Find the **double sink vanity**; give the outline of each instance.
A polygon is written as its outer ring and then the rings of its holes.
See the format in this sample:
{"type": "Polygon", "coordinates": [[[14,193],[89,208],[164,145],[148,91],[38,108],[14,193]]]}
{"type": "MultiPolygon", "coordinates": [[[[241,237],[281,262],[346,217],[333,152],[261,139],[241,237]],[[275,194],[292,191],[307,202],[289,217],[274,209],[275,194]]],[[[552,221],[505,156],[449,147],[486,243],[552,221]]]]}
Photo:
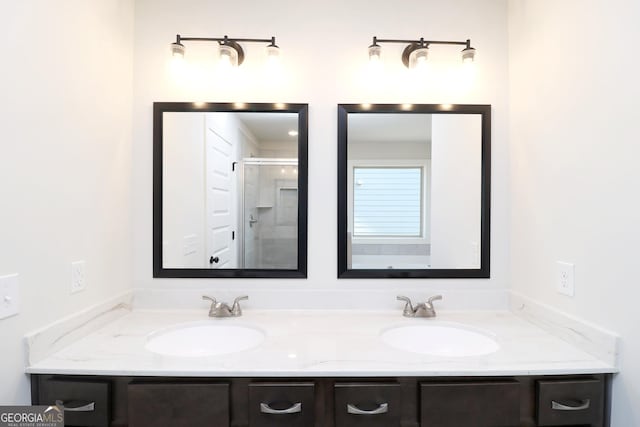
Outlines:
{"type": "MultiPolygon", "coordinates": [[[[295,309],[294,295],[286,295],[289,309],[267,309],[250,294],[227,304],[214,297],[176,289],[176,300],[192,297],[181,309],[153,309],[143,304],[145,289],[130,294],[29,335],[26,340],[33,404],[59,404],[70,426],[355,427],[530,427],[572,426],[609,427],[610,380],[615,371],[615,339],[562,319],[522,310],[528,304],[512,304],[511,310],[438,310],[440,295],[416,302],[389,294],[382,306],[339,309],[322,302],[305,310],[295,309]]],[[[308,130],[306,104],[155,103],[154,112],[153,278],[227,278],[307,278],[308,130]]],[[[341,279],[485,279],[490,277],[491,106],[485,105],[342,104],[338,106],[338,184],[337,277],[341,279]]]]}
{"type": "Polygon", "coordinates": [[[401,307],[395,310],[261,310],[248,308],[238,316],[210,317],[206,310],[124,310],[119,317],[26,368],[32,377],[33,403],[42,404],[64,403],[67,425],[116,426],[350,426],[459,427],[605,426],[610,377],[616,368],[509,311],[439,311],[435,317],[405,317],[401,307]]]}

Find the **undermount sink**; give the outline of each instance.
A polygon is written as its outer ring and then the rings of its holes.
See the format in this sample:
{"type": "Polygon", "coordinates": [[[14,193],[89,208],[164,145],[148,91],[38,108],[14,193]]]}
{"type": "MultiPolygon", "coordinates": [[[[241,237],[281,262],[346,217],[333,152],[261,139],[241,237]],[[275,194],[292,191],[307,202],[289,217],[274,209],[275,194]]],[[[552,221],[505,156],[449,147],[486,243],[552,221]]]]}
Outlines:
{"type": "Polygon", "coordinates": [[[486,355],[499,350],[499,344],[486,333],[479,332],[463,325],[441,324],[431,324],[429,325],[407,325],[390,328],[382,332],[380,337],[382,341],[388,345],[398,349],[410,352],[436,356],[451,357],[465,357],[486,355]]]}
{"type": "Polygon", "coordinates": [[[251,349],[262,343],[265,335],[260,329],[241,325],[226,325],[212,322],[217,321],[206,321],[179,325],[152,333],[148,338],[145,348],[151,352],[168,356],[185,357],[199,357],[235,353],[251,349]]]}

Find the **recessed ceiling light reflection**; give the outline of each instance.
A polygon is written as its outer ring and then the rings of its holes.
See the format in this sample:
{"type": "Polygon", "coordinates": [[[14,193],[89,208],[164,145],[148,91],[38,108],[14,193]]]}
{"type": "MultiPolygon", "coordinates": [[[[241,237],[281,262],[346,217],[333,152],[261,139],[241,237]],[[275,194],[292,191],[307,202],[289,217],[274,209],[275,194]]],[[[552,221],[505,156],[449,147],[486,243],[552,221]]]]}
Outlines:
{"type": "Polygon", "coordinates": [[[412,110],[413,108],[413,104],[402,104],[401,106],[402,110],[408,111],[406,110],[412,110]]]}
{"type": "Polygon", "coordinates": [[[193,103],[194,107],[199,108],[200,108],[204,107],[206,103],[201,101],[199,102],[195,102],[193,103]]]}
{"type": "Polygon", "coordinates": [[[361,108],[365,110],[369,110],[371,108],[371,104],[367,103],[363,103],[362,105],[361,103],[361,108]]]}
{"type": "Polygon", "coordinates": [[[284,103],[275,103],[274,106],[275,108],[280,109],[284,109],[286,108],[286,104],[284,103]]]}
{"type": "Polygon", "coordinates": [[[293,137],[294,136],[298,136],[298,131],[294,130],[290,130],[288,133],[288,135],[293,137]]]}
{"type": "Polygon", "coordinates": [[[453,108],[452,104],[441,104],[440,107],[443,110],[451,110],[453,108]]]}
{"type": "Polygon", "coordinates": [[[238,102],[237,102],[233,104],[235,109],[242,109],[246,108],[246,103],[238,102]]]}

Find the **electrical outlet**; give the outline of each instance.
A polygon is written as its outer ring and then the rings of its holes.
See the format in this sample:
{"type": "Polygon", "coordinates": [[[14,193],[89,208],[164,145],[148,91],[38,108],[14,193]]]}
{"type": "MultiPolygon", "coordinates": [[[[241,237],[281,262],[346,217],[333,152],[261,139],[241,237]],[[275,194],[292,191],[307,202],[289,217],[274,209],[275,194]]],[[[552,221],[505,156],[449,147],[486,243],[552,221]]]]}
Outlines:
{"type": "Polygon", "coordinates": [[[566,295],[572,297],[574,296],[575,289],[574,278],[574,264],[563,262],[557,261],[557,289],[560,294],[566,295]]]}
{"type": "Polygon", "coordinates": [[[0,277],[0,320],[15,315],[19,313],[19,301],[18,274],[9,275],[0,277]]]}
{"type": "Polygon", "coordinates": [[[85,267],[85,261],[77,261],[71,263],[71,294],[76,293],[84,290],[86,286],[85,267]]]}

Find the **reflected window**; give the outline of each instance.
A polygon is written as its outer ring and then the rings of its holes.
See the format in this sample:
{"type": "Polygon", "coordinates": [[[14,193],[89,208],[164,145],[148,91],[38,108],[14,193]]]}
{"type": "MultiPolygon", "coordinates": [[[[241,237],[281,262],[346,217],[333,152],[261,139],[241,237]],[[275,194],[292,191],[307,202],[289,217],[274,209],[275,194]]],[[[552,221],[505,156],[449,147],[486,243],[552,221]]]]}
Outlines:
{"type": "Polygon", "coordinates": [[[353,237],[418,237],[422,236],[423,200],[423,169],[419,167],[353,167],[353,237]]]}

